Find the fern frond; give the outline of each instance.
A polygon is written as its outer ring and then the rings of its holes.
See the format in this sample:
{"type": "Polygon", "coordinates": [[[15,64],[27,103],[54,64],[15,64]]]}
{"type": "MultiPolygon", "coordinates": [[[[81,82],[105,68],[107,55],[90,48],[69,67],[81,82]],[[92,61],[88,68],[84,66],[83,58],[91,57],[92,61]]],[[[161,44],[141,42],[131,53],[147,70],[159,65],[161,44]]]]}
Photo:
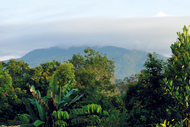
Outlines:
{"type": "Polygon", "coordinates": [[[83,112],[94,113],[94,112],[99,113],[103,112],[102,111],[102,109],[100,105],[94,104],[88,104],[87,106],[83,106],[83,112]]]}
{"type": "Polygon", "coordinates": [[[69,119],[69,115],[67,111],[56,111],[54,110],[52,114],[52,116],[56,119],[60,120],[61,119],[69,119]]]}

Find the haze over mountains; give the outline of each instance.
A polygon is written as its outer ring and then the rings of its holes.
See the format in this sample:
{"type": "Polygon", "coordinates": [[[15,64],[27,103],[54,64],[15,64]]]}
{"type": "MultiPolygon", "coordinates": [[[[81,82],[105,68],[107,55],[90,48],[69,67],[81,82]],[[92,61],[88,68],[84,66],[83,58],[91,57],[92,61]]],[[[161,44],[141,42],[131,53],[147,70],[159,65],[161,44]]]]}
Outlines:
{"type": "MultiPolygon", "coordinates": [[[[122,79],[125,77],[133,75],[131,74],[136,74],[140,72],[143,68],[143,65],[144,63],[147,59],[147,52],[138,50],[129,50],[122,48],[111,46],[107,46],[103,47],[93,46],[94,47],[90,47],[96,51],[96,52],[99,51],[100,55],[102,52],[102,55],[107,54],[108,59],[112,59],[113,58],[114,63],[115,61],[115,76],[120,79],[122,79]]],[[[72,58],[73,54],[77,54],[79,53],[82,55],[84,55],[84,49],[88,47],[86,46],[82,46],[78,47],[71,47],[67,49],[59,48],[60,47],[55,47],[44,49],[40,49],[34,50],[28,53],[24,56],[16,60],[24,60],[24,62],[29,64],[31,68],[32,67],[38,66],[42,63],[44,63],[48,61],[59,60],[57,61],[62,62],[67,61],[67,60],[72,58]]],[[[159,54],[157,55],[158,57],[157,58],[165,60],[167,60],[168,59],[164,56],[159,54]]]]}

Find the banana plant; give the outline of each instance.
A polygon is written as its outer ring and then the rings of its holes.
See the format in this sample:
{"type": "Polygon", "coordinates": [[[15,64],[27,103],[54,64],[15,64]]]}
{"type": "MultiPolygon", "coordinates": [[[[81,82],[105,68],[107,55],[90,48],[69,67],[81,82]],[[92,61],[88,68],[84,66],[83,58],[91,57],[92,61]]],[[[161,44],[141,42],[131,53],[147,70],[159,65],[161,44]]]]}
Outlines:
{"type": "MultiPolygon", "coordinates": [[[[73,99],[72,100],[70,98],[70,95],[73,94],[74,91],[77,91],[77,89],[73,89],[67,93],[67,92],[72,84],[73,82],[73,80],[68,82],[62,89],[58,84],[58,79],[56,75],[53,75],[51,80],[49,84],[50,88],[47,92],[47,96],[43,97],[41,97],[41,94],[39,90],[35,90],[35,88],[33,85],[30,89],[30,91],[34,97],[34,100],[27,98],[29,99],[24,98],[23,100],[27,110],[29,113],[34,126],[41,126],[39,125],[46,126],[54,126],[54,122],[55,120],[54,118],[55,112],[53,116],[52,114],[55,110],[57,113],[58,109],[60,111],[66,106],[68,106],[77,101],[84,95],[77,96],[73,99]],[[32,104],[36,107],[38,112],[37,115],[34,112],[29,103],[29,100],[31,104],[32,104]],[[63,101],[61,98],[62,92],[63,94],[68,93],[63,97],[63,101]],[[71,101],[69,102],[70,99],[71,100],[71,101]]],[[[68,112],[66,111],[63,112],[62,111],[60,116],[61,116],[65,118],[65,119],[69,119],[69,117],[64,117],[66,116],[68,116],[68,112]]]]}
{"type": "Polygon", "coordinates": [[[23,98],[24,105],[25,103],[26,108],[29,113],[31,117],[32,122],[33,122],[32,124],[37,127],[38,126],[42,125],[43,126],[47,126],[53,124],[54,122],[53,115],[52,117],[51,111],[47,103],[47,99],[48,98],[44,97],[42,99],[40,91],[37,90],[36,91],[34,86],[32,86],[30,90],[30,93],[31,91],[34,97],[34,100],[27,98],[29,99],[23,98]],[[31,108],[30,103],[34,105],[37,109],[37,111],[35,111],[31,108]],[[34,113],[35,112],[37,113],[34,113]]]}

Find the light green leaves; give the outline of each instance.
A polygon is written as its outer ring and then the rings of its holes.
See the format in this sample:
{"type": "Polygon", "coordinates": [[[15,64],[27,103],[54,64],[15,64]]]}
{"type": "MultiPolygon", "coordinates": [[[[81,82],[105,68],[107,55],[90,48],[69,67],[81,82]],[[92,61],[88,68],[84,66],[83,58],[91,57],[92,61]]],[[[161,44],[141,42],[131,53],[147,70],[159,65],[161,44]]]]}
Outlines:
{"type": "Polygon", "coordinates": [[[189,96],[190,94],[190,90],[188,85],[184,88],[186,88],[186,91],[189,96]]]}
{"type": "Polygon", "coordinates": [[[46,122],[39,120],[37,120],[32,124],[36,127],[40,126],[40,125],[45,123],[46,122]]]}
{"type": "Polygon", "coordinates": [[[52,115],[53,115],[54,118],[59,120],[62,119],[69,119],[69,115],[67,111],[53,111],[52,115]]]}
{"type": "Polygon", "coordinates": [[[101,113],[102,111],[102,109],[100,105],[94,104],[88,104],[88,105],[83,107],[83,112],[86,112],[91,113],[89,112],[95,113],[93,112],[101,113]]]}
{"type": "Polygon", "coordinates": [[[175,95],[176,94],[177,97],[179,95],[179,93],[176,89],[175,95]]]}
{"type": "Polygon", "coordinates": [[[181,42],[178,43],[179,49],[181,45],[181,42]]]}
{"type": "Polygon", "coordinates": [[[171,87],[173,84],[173,80],[170,80],[169,83],[171,87]]]}

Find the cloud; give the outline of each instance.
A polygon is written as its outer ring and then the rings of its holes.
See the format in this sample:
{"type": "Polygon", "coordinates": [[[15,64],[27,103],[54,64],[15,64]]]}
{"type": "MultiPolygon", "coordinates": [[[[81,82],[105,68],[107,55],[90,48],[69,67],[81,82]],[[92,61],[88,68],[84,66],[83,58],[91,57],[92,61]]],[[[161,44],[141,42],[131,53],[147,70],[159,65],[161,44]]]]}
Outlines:
{"type": "Polygon", "coordinates": [[[169,15],[164,14],[166,13],[160,12],[155,16],[158,17],[164,17],[169,15]]]}
{"type": "Polygon", "coordinates": [[[170,45],[175,42],[177,37],[176,32],[181,31],[184,25],[189,26],[190,17],[150,17],[148,18],[118,18],[112,19],[98,18],[89,18],[73,19],[57,21],[36,23],[20,24],[14,24],[0,25],[0,59],[10,58],[11,56],[16,57],[20,57],[33,50],[43,48],[47,48],[58,45],[62,47],[67,48],[73,46],[78,46],[87,45],[92,46],[96,45],[101,46],[115,46],[133,50],[133,49],[146,51],[149,52],[154,52],[165,55],[171,55],[170,45]]]}
{"type": "Polygon", "coordinates": [[[15,59],[20,57],[18,56],[2,56],[1,58],[0,56],[0,61],[2,61],[10,59],[15,59]]]}

